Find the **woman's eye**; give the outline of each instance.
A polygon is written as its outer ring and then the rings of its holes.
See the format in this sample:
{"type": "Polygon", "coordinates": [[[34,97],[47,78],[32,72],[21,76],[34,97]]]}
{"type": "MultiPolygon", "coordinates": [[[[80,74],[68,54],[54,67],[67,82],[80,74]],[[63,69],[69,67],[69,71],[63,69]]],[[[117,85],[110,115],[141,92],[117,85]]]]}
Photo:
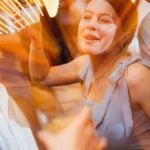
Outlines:
{"type": "Polygon", "coordinates": [[[90,16],[85,16],[82,18],[86,19],[90,19],[90,16]]]}
{"type": "Polygon", "coordinates": [[[112,19],[107,17],[108,18],[99,18],[98,21],[100,23],[108,24],[113,22],[113,20],[112,19]]]}
{"type": "Polygon", "coordinates": [[[111,21],[109,20],[104,19],[100,19],[99,22],[102,23],[111,23],[111,21]]]}
{"type": "Polygon", "coordinates": [[[90,19],[91,17],[91,15],[83,15],[83,18],[86,19],[90,19]]]}

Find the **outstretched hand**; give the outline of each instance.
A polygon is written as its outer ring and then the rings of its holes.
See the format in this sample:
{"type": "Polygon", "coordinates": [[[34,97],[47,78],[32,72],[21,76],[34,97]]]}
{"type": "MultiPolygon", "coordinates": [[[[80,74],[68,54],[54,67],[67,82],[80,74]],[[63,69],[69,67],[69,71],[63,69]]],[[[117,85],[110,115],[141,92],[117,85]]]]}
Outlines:
{"type": "Polygon", "coordinates": [[[26,28],[22,29],[20,32],[23,36],[31,40],[37,40],[35,41],[43,39],[42,38],[42,27],[40,21],[39,23],[35,23],[30,25],[31,26],[26,26],[26,28]]]}
{"type": "Polygon", "coordinates": [[[101,150],[105,148],[106,144],[106,140],[104,139],[100,139],[96,136],[95,132],[91,118],[91,113],[89,109],[90,108],[85,107],[82,111],[73,121],[69,126],[60,132],[56,134],[45,132],[47,131],[40,131],[38,134],[39,139],[41,140],[48,150],[61,150],[59,149],[66,150],[101,150]]]}

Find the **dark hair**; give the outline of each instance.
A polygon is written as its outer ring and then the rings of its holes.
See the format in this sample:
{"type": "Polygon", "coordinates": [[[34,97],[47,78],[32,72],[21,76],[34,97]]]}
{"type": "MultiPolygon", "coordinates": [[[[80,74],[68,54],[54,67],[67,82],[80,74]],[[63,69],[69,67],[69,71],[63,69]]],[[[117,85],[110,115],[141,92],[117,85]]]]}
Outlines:
{"type": "Polygon", "coordinates": [[[138,15],[136,7],[137,7],[138,1],[135,2],[137,3],[132,3],[131,0],[105,0],[110,3],[115,10],[121,21],[122,25],[122,30],[125,32],[134,32],[137,26],[138,15]]]}

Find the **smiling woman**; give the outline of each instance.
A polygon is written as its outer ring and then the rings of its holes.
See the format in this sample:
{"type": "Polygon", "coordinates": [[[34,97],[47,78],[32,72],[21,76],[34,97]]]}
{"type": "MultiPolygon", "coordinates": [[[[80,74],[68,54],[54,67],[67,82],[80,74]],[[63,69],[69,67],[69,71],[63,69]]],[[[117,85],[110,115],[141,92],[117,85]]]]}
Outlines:
{"type": "Polygon", "coordinates": [[[147,102],[150,98],[149,92],[148,92],[150,79],[149,74],[149,63],[144,63],[143,58],[132,58],[124,60],[127,57],[126,52],[129,44],[132,40],[134,31],[135,31],[137,23],[137,14],[136,5],[129,0],[100,0],[91,0],[87,6],[80,21],[78,32],[78,44],[80,49],[85,55],[81,56],[74,60],[66,64],[53,67],[47,61],[43,50],[37,47],[37,42],[33,39],[31,42],[30,58],[29,59],[31,77],[33,81],[46,86],[61,85],[69,84],[77,82],[81,82],[83,85],[83,105],[89,105],[92,110],[92,117],[97,134],[101,137],[104,136],[108,141],[108,150],[129,149],[150,149],[150,132],[149,114],[148,109],[143,109],[147,102]],[[41,63],[37,63],[37,59],[43,60],[41,63]],[[143,94],[137,94],[145,92],[143,94]]]}
{"type": "Polygon", "coordinates": [[[92,1],[90,6],[89,4],[85,11],[79,25],[79,33],[78,31],[79,39],[79,44],[82,51],[83,49],[83,53],[87,53],[95,55],[97,54],[101,54],[110,47],[111,44],[115,37],[116,32],[120,22],[116,13],[110,4],[103,1],[100,1],[96,6],[94,2],[93,4],[92,1]],[[102,6],[104,7],[99,7],[102,6]]]}

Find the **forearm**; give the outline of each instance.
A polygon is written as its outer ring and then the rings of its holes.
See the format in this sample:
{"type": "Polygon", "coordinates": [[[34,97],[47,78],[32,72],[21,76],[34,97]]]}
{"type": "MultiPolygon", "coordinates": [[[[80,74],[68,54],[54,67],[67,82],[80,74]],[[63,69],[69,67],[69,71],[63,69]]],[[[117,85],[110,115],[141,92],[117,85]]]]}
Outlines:
{"type": "Polygon", "coordinates": [[[38,43],[37,44],[39,45],[36,45],[36,42],[35,41],[31,41],[30,49],[29,60],[29,69],[32,82],[33,81],[40,81],[44,80],[47,75],[49,71],[50,65],[45,55],[42,44],[38,43]]]}

